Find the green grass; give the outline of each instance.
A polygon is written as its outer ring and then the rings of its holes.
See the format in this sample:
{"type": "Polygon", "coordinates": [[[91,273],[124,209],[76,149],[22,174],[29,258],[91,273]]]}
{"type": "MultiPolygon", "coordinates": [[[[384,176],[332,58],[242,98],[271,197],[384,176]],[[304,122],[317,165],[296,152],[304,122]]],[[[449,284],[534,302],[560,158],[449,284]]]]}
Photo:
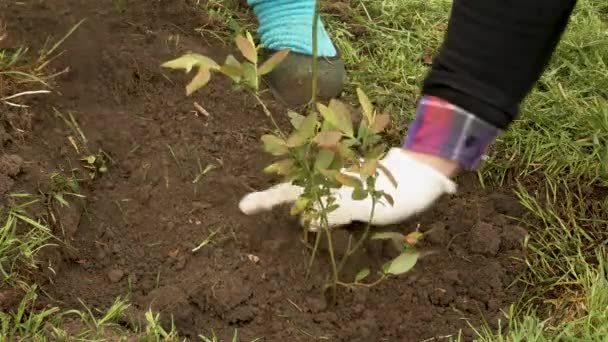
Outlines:
{"type": "Polygon", "coordinates": [[[159,315],[148,311],[145,315],[145,329],[136,328],[132,330],[125,328],[121,321],[130,305],[127,300],[117,298],[112,306],[104,312],[93,313],[90,309],[62,311],[56,307],[52,307],[39,310],[32,309],[38,296],[36,287],[31,287],[17,309],[13,312],[9,313],[0,312],[0,341],[119,341],[180,341],[175,328],[168,331],[162,328],[159,322],[159,315]]]}
{"type": "MultiPolygon", "coordinates": [[[[66,34],[51,45],[50,41],[35,55],[28,54],[28,47],[21,46],[11,49],[0,49],[0,106],[6,106],[16,108],[29,108],[28,104],[24,103],[23,99],[33,95],[50,93],[52,79],[68,71],[66,69],[59,71],[55,71],[51,69],[50,64],[60,54],[54,54],[61,45],[84,21],[84,19],[71,28],[66,34]]],[[[7,31],[0,21],[0,41],[8,38],[11,33],[7,31]]],[[[0,113],[0,120],[2,120],[4,115],[0,113]]]]}
{"type": "MultiPolygon", "coordinates": [[[[160,315],[149,310],[145,313],[142,325],[125,327],[127,311],[131,305],[128,299],[117,298],[108,310],[94,312],[83,303],[83,309],[63,311],[56,307],[47,307],[43,309],[34,309],[38,295],[38,289],[34,286],[29,288],[25,296],[15,311],[8,313],[0,312],[0,342],[9,341],[78,341],[101,342],[107,341],[176,342],[185,341],[178,334],[173,324],[169,330],[160,325],[160,315]]],[[[212,330],[210,337],[199,335],[198,340],[204,342],[216,342],[220,341],[212,330]]],[[[238,331],[236,328],[230,342],[240,342],[238,331]]]]}
{"type": "Polygon", "coordinates": [[[22,280],[22,274],[26,272],[38,268],[35,257],[38,251],[42,248],[48,245],[53,236],[49,227],[43,220],[32,218],[28,209],[37,204],[40,200],[28,194],[14,194],[9,197],[9,204],[0,207],[0,222],[3,222],[0,228],[0,273],[2,277],[2,283],[7,284],[15,284],[22,280]]]}
{"type": "Polygon", "coordinates": [[[605,263],[607,255],[605,249],[597,250],[599,265],[593,268],[581,257],[568,260],[563,264],[571,267],[575,273],[573,281],[578,284],[577,297],[573,297],[569,306],[573,307],[571,313],[557,321],[553,317],[546,319],[540,319],[538,315],[529,312],[525,317],[519,320],[512,320],[504,334],[499,333],[495,334],[487,329],[478,329],[479,341],[514,341],[600,341],[605,341],[608,335],[608,291],[607,268],[605,263]],[[585,269],[574,270],[581,267],[585,269]],[[584,310],[584,314],[579,313],[584,310]]]}
{"type": "MultiPolygon", "coordinates": [[[[479,172],[480,180],[484,185],[511,185],[522,202],[538,219],[528,223],[531,235],[527,243],[530,253],[526,260],[529,267],[520,279],[528,288],[522,299],[506,317],[510,324],[506,334],[492,334],[488,328],[479,330],[480,341],[593,341],[604,340],[608,334],[608,301],[605,263],[608,238],[608,200],[588,194],[596,187],[608,187],[608,2],[601,0],[580,0],[566,33],[544,74],[523,105],[521,115],[508,132],[501,136],[490,152],[489,159],[479,172]]],[[[414,115],[415,103],[428,68],[429,55],[439,47],[447,23],[451,2],[447,0],[383,1],[353,1],[347,19],[329,14],[325,18],[349,68],[348,96],[352,96],[354,87],[361,86],[380,105],[384,106],[397,118],[395,144],[401,139],[414,115]]]]}

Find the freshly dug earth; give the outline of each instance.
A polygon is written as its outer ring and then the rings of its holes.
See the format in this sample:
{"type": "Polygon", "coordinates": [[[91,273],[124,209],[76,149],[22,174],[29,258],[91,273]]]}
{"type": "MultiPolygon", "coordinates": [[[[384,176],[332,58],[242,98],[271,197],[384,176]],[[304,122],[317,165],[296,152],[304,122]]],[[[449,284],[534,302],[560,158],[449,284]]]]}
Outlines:
{"type": "MultiPolygon", "coordinates": [[[[160,312],[168,324],[172,316],[181,335],[195,341],[198,334],[210,335],[212,329],[226,342],[237,328],[242,341],[308,341],[318,339],[337,341],[440,341],[463,330],[466,341],[473,336],[467,322],[477,327],[486,319],[495,329],[521,290],[511,285],[520,269],[521,243],[526,232],[506,216],[521,217],[523,212],[508,191],[478,189],[473,176],[463,176],[459,195],[443,199],[430,211],[390,230],[407,231],[429,231],[420,248],[435,251],[421,260],[412,272],[392,279],[374,288],[341,289],[336,306],[327,305],[320,292],[329,267],[325,262],[317,264],[310,279],[304,278],[309,254],[296,221],[283,209],[249,218],[240,213],[236,204],[244,193],[273,184],[260,170],[271,160],[260,149],[259,137],[271,127],[265,115],[250,97],[230,85],[224,78],[215,74],[209,86],[193,97],[186,98],[183,87],[191,75],[161,69],[161,63],[190,50],[223,59],[230,50],[209,33],[197,34],[194,29],[209,26],[204,12],[184,0],[128,1],[125,12],[119,15],[113,1],[57,0],[51,2],[33,1],[0,4],[0,12],[9,14],[9,29],[17,41],[40,47],[49,34],[57,40],[81,19],[88,18],[62,46],[67,52],[52,64],[58,70],[69,66],[70,71],[58,80],[57,95],[37,101],[29,133],[23,137],[7,122],[1,123],[6,136],[0,158],[0,190],[34,192],[49,181],[50,172],[61,170],[65,175],[82,164],[79,158],[102,151],[108,155],[108,172],[82,184],[85,200],[72,199],[70,208],[55,206],[58,234],[64,233],[67,245],[55,250],[43,250],[41,267],[50,280],[42,286],[48,295],[47,304],[68,308],[82,308],[80,301],[99,310],[107,309],[118,296],[130,296],[133,306],[127,321],[139,318],[149,308],[160,312]],[[76,152],[67,137],[78,138],[55,113],[73,114],[86,138],[88,151],[76,152]],[[195,252],[191,251],[213,232],[217,232],[208,244],[195,252]],[[196,100],[210,115],[198,114],[193,105],[196,100]],[[215,168],[198,178],[208,164],[215,168]]],[[[390,244],[375,241],[353,260],[346,272],[350,280],[361,267],[378,267],[394,255],[390,244]]],[[[284,117],[285,109],[266,99],[278,117],[284,117]]],[[[346,232],[335,232],[338,243],[344,245],[346,232]]]]}

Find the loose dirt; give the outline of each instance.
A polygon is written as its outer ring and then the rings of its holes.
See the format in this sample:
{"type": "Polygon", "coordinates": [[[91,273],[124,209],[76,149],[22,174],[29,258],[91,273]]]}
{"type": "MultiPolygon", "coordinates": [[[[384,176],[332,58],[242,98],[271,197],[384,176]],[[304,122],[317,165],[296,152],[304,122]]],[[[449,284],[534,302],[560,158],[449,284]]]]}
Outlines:
{"type": "MultiPolygon", "coordinates": [[[[103,311],[119,296],[130,296],[133,306],[125,325],[137,320],[150,307],[162,313],[167,324],[172,316],[180,333],[192,340],[213,330],[226,342],[237,327],[242,341],[260,338],[265,341],[441,341],[463,329],[466,341],[473,335],[468,325],[478,326],[486,319],[494,329],[505,322],[504,313],[522,290],[511,285],[523,265],[515,259],[522,255],[521,244],[526,232],[507,216],[522,217],[523,211],[509,192],[498,189],[480,189],[473,175],[463,175],[459,195],[443,199],[429,212],[390,229],[408,232],[415,230],[430,231],[421,248],[435,251],[420,261],[413,271],[370,289],[342,290],[336,306],[328,306],[320,294],[328,264],[318,264],[311,279],[304,278],[308,257],[297,222],[285,209],[249,218],[240,213],[236,203],[246,192],[273,184],[260,170],[271,160],[260,149],[259,137],[271,127],[261,108],[243,92],[233,89],[227,80],[215,75],[207,88],[187,99],[183,87],[189,76],[160,68],[161,63],[190,50],[220,58],[232,51],[209,33],[198,34],[194,29],[206,25],[206,14],[185,0],[127,1],[126,11],[119,15],[112,0],[56,0],[0,3],[0,12],[9,14],[9,29],[18,41],[39,49],[48,36],[59,38],[81,19],[87,19],[61,47],[67,51],[52,63],[56,69],[71,68],[57,80],[57,94],[34,102],[29,129],[22,135],[8,121],[10,115],[1,116],[0,191],[35,191],[49,183],[50,172],[59,170],[66,174],[82,165],[83,150],[77,153],[67,138],[76,136],[55,113],[73,114],[87,139],[88,153],[106,152],[109,171],[82,185],[83,200],[72,198],[70,208],[53,208],[60,222],[53,228],[68,244],[42,254],[43,287],[48,295],[45,303],[66,308],[82,308],[80,301],[103,311]],[[210,243],[195,252],[191,251],[215,231],[210,243]],[[194,101],[202,105],[210,116],[195,112],[194,101]],[[209,164],[212,170],[195,180],[209,164]]],[[[394,255],[389,244],[375,241],[347,267],[351,277],[362,267],[377,267],[394,255]]],[[[280,117],[286,111],[267,97],[271,110],[280,117]]],[[[345,243],[345,232],[337,232],[338,243],[345,243]]]]}

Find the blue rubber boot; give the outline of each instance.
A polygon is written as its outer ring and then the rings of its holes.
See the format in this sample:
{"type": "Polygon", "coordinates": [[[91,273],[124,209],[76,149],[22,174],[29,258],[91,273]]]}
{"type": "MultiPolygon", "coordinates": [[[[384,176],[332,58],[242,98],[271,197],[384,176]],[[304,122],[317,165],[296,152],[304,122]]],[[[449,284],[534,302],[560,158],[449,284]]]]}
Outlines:
{"type": "MultiPolygon", "coordinates": [[[[259,23],[258,33],[262,44],[269,54],[281,49],[287,48],[291,50],[287,58],[270,73],[266,75],[265,79],[277,99],[290,106],[296,107],[309,103],[312,96],[312,45],[313,21],[315,6],[315,0],[248,0],[248,4],[252,7],[259,23]]],[[[326,100],[339,96],[342,90],[345,74],[345,67],[321,20],[320,19],[317,26],[318,60],[318,98],[326,100]]]]}

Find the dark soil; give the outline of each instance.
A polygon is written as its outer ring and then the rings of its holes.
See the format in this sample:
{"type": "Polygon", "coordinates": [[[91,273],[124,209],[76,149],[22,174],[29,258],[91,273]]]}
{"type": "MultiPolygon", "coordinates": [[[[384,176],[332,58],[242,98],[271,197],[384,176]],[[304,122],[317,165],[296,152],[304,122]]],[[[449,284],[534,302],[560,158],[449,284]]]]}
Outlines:
{"type": "MultiPolygon", "coordinates": [[[[131,296],[133,305],[129,320],[137,320],[150,307],[161,312],[168,323],[172,314],[179,332],[193,341],[199,333],[209,335],[212,328],[226,342],[237,327],[243,342],[260,337],[267,341],[306,341],[323,338],[334,341],[439,341],[463,329],[466,341],[473,335],[467,324],[479,325],[484,319],[494,326],[522,290],[510,286],[523,265],[514,259],[522,254],[521,242],[526,232],[506,216],[522,217],[523,211],[508,191],[479,189],[474,177],[463,176],[459,195],[441,200],[430,212],[391,229],[409,232],[417,228],[430,232],[421,247],[437,252],[422,259],[412,272],[390,280],[372,289],[341,290],[336,306],[327,306],[320,293],[328,265],[319,263],[311,280],[304,278],[308,256],[296,221],[284,209],[250,218],[239,213],[237,202],[246,192],[273,184],[260,171],[270,160],[260,149],[259,138],[270,126],[264,113],[247,94],[233,89],[226,79],[215,75],[209,86],[192,98],[185,97],[184,85],[189,76],[159,68],[161,63],[190,50],[220,58],[230,51],[211,35],[193,31],[206,23],[205,13],[184,0],[128,1],[125,13],[118,14],[111,0],[73,0],[29,1],[0,3],[0,12],[9,13],[9,30],[19,41],[39,49],[49,36],[58,39],[83,17],[88,20],[62,45],[68,51],[52,64],[58,71],[69,65],[70,71],[57,80],[57,94],[34,102],[31,125],[23,136],[3,116],[0,161],[0,191],[35,191],[48,185],[50,172],[61,170],[66,175],[80,167],[84,152],[77,153],[67,138],[75,135],[54,112],[73,113],[86,137],[90,154],[103,150],[109,157],[108,172],[82,184],[85,200],[72,199],[70,208],[54,207],[57,234],[64,233],[68,246],[43,250],[41,265],[48,305],[81,309],[80,300],[99,311],[108,308],[118,296],[131,296]],[[192,252],[211,232],[218,231],[214,243],[192,252]],[[196,183],[192,183],[200,172],[199,164],[204,168],[210,163],[216,167],[196,183]],[[192,102],[199,102],[211,115],[197,115],[192,102]],[[170,39],[179,35],[179,45],[170,39]]],[[[350,276],[363,267],[377,267],[394,255],[389,244],[374,242],[347,267],[350,276]]],[[[281,116],[286,111],[268,99],[271,110],[281,116]]],[[[338,243],[344,243],[345,232],[336,232],[338,243]]]]}

